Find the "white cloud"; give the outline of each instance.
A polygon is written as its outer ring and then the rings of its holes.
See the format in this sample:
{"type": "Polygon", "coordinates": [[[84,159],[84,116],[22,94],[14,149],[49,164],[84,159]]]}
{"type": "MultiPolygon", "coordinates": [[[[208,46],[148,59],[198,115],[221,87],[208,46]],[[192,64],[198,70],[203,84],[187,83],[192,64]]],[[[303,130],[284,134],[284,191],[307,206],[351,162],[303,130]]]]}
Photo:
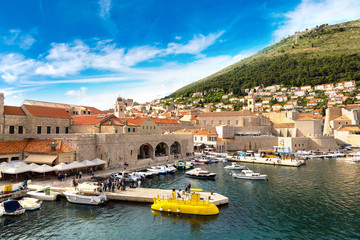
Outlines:
{"type": "Polygon", "coordinates": [[[18,80],[19,77],[25,75],[32,75],[33,73],[33,69],[37,66],[37,62],[35,60],[31,59],[26,60],[23,55],[19,54],[11,53],[12,54],[2,55],[0,54],[0,75],[3,80],[8,83],[13,83],[18,80]]]}
{"type": "Polygon", "coordinates": [[[65,93],[65,95],[70,96],[78,96],[76,97],[80,98],[86,97],[86,92],[87,88],[86,87],[82,87],[78,90],[70,90],[65,93]]]}
{"type": "Polygon", "coordinates": [[[215,43],[215,41],[225,32],[223,31],[222,31],[218,33],[212,33],[206,36],[202,35],[203,34],[195,35],[193,39],[188,42],[187,44],[169,43],[167,49],[165,49],[165,54],[190,54],[199,55],[200,53],[211,45],[215,43]]]}
{"type": "Polygon", "coordinates": [[[176,41],[177,40],[181,40],[183,38],[180,36],[175,36],[176,41]]]}
{"type": "MultiPolygon", "coordinates": [[[[31,34],[29,33],[22,33],[22,31],[17,29],[11,29],[8,36],[3,36],[2,39],[4,44],[9,45],[17,45],[22,49],[28,50],[26,49],[28,49],[34,44],[35,40],[31,34]]],[[[35,30],[30,30],[31,33],[35,32],[33,31],[35,30]]]]}
{"type": "Polygon", "coordinates": [[[318,1],[310,0],[303,0],[296,8],[294,11],[291,11],[284,14],[283,15],[286,19],[280,27],[274,32],[274,36],[276,40],[294,34],[295,31],[299,31],[314,27],[317,25],[326,24],[333,24],[356,19],[360,17],[360,0],[322,0],[318,1]]]}
{"type": "Polygon", "coordinates": [[[100,17],[104,18],[108,18],[110,13],[111,7],[111,0],[99,0],[98,5],[99,3],[100,9],[100,14],[99,12],[100,17]]]}

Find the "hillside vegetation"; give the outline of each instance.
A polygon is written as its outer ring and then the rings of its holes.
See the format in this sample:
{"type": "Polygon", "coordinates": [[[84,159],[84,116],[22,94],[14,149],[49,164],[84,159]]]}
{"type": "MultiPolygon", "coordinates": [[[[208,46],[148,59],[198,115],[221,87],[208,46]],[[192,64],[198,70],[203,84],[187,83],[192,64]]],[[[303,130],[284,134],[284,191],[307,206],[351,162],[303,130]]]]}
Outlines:
{"type": "Polygon", "coordinates": [[[190,84],[173,93],[168,97],[188,96],[195,92],[202,92],[217,89],[223,90],[226,93],[232,92],[237,95],[243,95],[243,89],[261,85],[265,87],[270,85],[277,84],[288,86],[293,86],[314,85],[326,83],[333,83],[348,80],[355,80],[359,85],[360,81],[360,20],[356,20],[334,25],[329,25],[325,24],[312,29],[306,30],[283,39],[276,43],[267,47],[250,57],[242,60],[210,76],[190,84]]]}

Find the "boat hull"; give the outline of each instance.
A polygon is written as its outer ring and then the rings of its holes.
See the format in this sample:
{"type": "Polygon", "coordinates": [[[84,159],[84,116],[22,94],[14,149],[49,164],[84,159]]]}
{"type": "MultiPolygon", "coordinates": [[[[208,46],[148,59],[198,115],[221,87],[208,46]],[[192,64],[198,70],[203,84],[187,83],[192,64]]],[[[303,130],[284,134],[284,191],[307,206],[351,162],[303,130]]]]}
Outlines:
{"type": "Polygon", "coordinates": [[[213,175],[203,176],[205,175],[200,175],[190,174],[186,173],[185,176],[186,177],[198,179],[214,180],[215,180],[216,175],[215,174],[213,175]]]}
{"type": "Polygon", "coordinates": [[[152,210],[154,210],[162,212],[168,212],[184,214],[200,215],[205,216],[217,215],[219,214],[219,210],[216,205],[213,204],[206,201],[202,202],[198,202],[196,205],[192,204],[190,200],[185,201],[185,200],[163,199],[164,200],[159,199],[161,200],[155,200],[153,205],[151,207],[152,210]]]}
{"type": "Polygon", "coordinates": [[[53,201],[57,199],[60,194],[58,193],[51,193],[48,195],[47,195],[43,192],[29,191],[31,192],[27,192],[27,196],[28,195],[34,198],[47,201],[53,201]]]}
{"type": "Polygon", "coordinates": [[[68,201],[72,203],[90,205],[98,205],[103,203],[107,200],[106,195],[92,196],[86,196],[80,195],[74,192],[65,192],[63,193],[68,201]]]}

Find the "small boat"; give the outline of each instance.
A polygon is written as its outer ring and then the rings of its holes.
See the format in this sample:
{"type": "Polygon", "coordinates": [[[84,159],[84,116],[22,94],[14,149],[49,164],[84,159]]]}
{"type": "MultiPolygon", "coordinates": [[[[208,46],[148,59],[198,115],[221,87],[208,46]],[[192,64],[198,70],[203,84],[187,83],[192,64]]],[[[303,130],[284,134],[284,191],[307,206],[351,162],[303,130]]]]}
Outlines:
{"type": "Polygon", "coordinates": [[[155,172],[162,175],[167,174],[168,172],[164,167],[160,166],[154,166],[148,169],[146,170],[150,172],[155,172]]]}
{"type": "Polygon", "coordinates": [[[4,208],[0,207],[0,218],[4,213],[4,208]]]}
{"type": "Polygon", "coordinates": [[[180,170],[188,170],[193,168],[194,166],[194,164],[190,162],[184,161],[178,161],[174,164],[175,168],[176,168],[180,170]]]}
{"type": "Polygon", "coordinates": [[[26,209],[27,210],[35,210],[40,209],[42,202],[41,200],[34,198],[25,197],[21,200],[19,200],[20,205],[26,209]]]}
{"type": "Polygon", "coordinates": [[[234,161],[232,164],[224,167],[224,169],[233,170],[242,170],[246,168],[246,167],[235,163],[234,161]]]}
{"type": "Polygon", "coordinates": [[[159,197],[161,196],[154,197],[154,202],[150,209],[162,212],[168,212],[186,214],[201,215],[206,216],[215,215],[219,214],[219,210],[216,205],[205,200],[202,200],[199,193],[194,192],[190,195],[190,199],[183,199],[185,198],[177,199],[174,192],[171,197],[167,198],[159,197]]]}
{"type": "Polygon", "coordinates": [[[28,195],[33,198],[40,199],[40,200],[53,201],[57,199],[61,194],[57,192],[51,191],[50,187],[48,187],[41,190],[35,191],[31,191],[27,192],[27,196],[28,195]]]}
{"type": "Polygon", "coordinates": [[[126,171],[120,171],[122,172],[111,174],[110,177],[112,178],[119,179],[123,179],[128,182],[135,182],[141,179],[141,177],[140,176],[136,176],[126,171]]]}
{"type": "Polygon", "coordinates": [[[68,201],[72,203],[82,204],[91,205],[98,205],[104,203],[107,199],[106,195],[105,194],[97,195],[92,193],[88,193],[77,191],[65,191],[63,193],[68,201]]]}
{"type": "Polygon", "coordinates": [[[206,157],[202,157],[200,158],[196,158],[193,160],[197,163],[199,163],[208,164],[209,162],[209,161],[206,157]]]}
{"type": "Polygon", "coordinates": [[[15,200],[9,200],[0,204],[0,208],[3,208],[3,214],[6,215],[19,215],[23,214],[26,210],[25,208],[20,205],[19,201],[15,200]]]}
{"type": "Polygon", "coordinates": [[[197,168],[190,170],[185,173],[186,178],[187,177],[201,179],[208,179],[215,180],[216,174],[217,173],[210,173],[209,171],[203,170],[200,168],[197,168]]]}
{"type": "Polygon", "coordinates": [[[235,178],[245,179],[258,180],[265,180],[267,177],[268,176],[264,174],[262,175],[259,173],[254,173],[252,170],[248,169],[246,170],[242,170],[242,172],[238,174],[235,173],[231,175],[235,178]]]}

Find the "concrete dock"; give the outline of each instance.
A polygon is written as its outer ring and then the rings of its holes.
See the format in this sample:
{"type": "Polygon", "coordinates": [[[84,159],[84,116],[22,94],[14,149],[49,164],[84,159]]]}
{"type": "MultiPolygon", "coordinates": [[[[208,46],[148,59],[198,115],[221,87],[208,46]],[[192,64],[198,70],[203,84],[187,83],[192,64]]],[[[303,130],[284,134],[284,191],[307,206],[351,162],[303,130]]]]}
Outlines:
{"type": "Polygon", "coordinates": [[[1,194],[0,197],[0,203],[6,201],[10,199],[15,199],[25,197],[28,190],[26,189],[27,190],[22,190],[11,193],[5,194],[1,194]]]}
{"type": "Polygon", "coordinates": [[[228,161],[237,162],[253,163],[257,164],[261,164],[274,165],[283,166],[298,167],[306,163],[305,162],[304,160],[283,160],[285,159],[279,160],[274,160],[270,159],[266,160],[267,159],[261,160],[263,159],[245,158],[228,158],[228,161]]]}
{"type": "MultiPolygon", "coordinates": [[[[172,194],[172,190],[168,189],[139,188],[131,188],[127,187],[125,191],[115,190],[115,192],[105,192],[109,200],[120,201],[134,202],[143,203],[153,203],[153,199],[158,195],[161,197],[170,197],[172,194]]],[[[218,206],[221,205],[228,204],[228,198],[220,194],[216,193],[204,192],[200,192],[201,198],[210,202],[218,206]]],[[[62,193],[65,191],[73,191],[76,189],[73,187],[51,187],[51,191],[56,191],[62,193]]],[[[80,190],[86,192],[90,192],[89,188],[80,184],[80,190]]],[[[29,189],[33,189],[36,190],[44,186],[33,185],[29,185],[29,189]]],[[[189,193],[181,192],[181,197],[185,198],[189,196],[189,193]]],[[[101,194],[98,191],[97,194],[101,194]]]]}

